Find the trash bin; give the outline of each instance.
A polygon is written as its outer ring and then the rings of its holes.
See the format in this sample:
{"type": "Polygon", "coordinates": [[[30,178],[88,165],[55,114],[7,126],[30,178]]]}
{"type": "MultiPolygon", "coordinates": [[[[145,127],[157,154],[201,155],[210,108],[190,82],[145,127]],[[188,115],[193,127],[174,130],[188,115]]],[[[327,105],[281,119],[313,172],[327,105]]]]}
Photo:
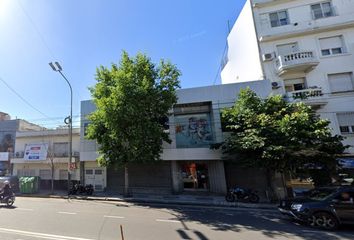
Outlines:
{"type": "Polygon", "coordinates": [[[20,192],[25,194],[29,194],[36,193],[39,191],[39,177],[21,177],[19,181],[20,188],[20,192]]]}

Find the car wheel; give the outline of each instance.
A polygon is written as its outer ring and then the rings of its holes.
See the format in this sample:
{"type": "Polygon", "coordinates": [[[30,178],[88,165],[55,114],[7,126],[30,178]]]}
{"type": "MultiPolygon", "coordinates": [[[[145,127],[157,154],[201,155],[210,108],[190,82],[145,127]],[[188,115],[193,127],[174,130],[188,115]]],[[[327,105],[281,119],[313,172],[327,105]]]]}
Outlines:
{"type": "Polygon", "coordinates": [[[324,212],[320,212],[312,215],[312,216],[309,220],[310,225],[314,227],[317,227],[328,230],[335,230],[337,229],[339,224],[337,219],[331,214],[324,212]]]}

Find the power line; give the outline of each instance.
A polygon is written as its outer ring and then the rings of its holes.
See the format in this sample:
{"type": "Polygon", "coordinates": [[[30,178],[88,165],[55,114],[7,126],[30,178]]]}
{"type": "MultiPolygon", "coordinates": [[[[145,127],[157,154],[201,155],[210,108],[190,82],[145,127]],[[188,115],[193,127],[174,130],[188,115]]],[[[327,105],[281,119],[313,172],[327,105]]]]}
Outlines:
{"type": "Polygon", "coordinates": [[[51,118],[49,116],[45,114],[35,107],[23,97],[7,83],[4,79],[0,77],[0,81],[2,81],[5,85],[6,86],[16,95],[24,102],[30,107],[42,115],[47,118],[51,118]]]}

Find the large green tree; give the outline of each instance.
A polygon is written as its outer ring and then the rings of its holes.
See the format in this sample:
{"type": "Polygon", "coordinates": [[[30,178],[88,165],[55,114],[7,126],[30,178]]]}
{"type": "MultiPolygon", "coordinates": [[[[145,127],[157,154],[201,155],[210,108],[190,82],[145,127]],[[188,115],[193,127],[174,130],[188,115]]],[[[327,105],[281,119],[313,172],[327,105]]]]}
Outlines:
{"type": "Polygon", "coordinates": [[[102,66],[97,69],[96,78],[97,82],[94,87],[90,88],[93,100],[97,109],[89,117],[91,123],[88,128],[87,138],[91,139],[95,139],[99,145],[99,156],[98,161],[100,165],[107,166],[112,166],[125,167],[125,194],[129,194],[128,185],[128,166],[132,163],[145,163],[159,161],[162,150],[162,145],[163,141],[170,142],[169,135],[164,130],[163,121],[168,115],[171,108],[177,101],[176,91],[179,87],[179,80],[180,72],[174,65],[167,61],[161,60],[160,65],[155,65],[150,58],[143,54],[138,54],[134,57],[130,57],[126,52],[122,53],[120,64],[112,64],[110,68],[102,66]]]}
{"type": "Polygon", "coordinates": [[[312,109],[311,107],[301,102],[293,103],[286,102],[281,95],[271,96],[265,99],[261,98],[248,88],[240,91],[238,98],[233,107],[222,110],[222,122],[224,126],[230,133],[221,146],[224,152],[229,158],[237,161],[242,165],[248,167],[252,167],[265,169],[269,171],[276,171],[284,173],[294,172],[298,169],[311,168],[314,166],[320,166],[329,171],[334,169],[336,165],[336,156],[344,152],[345,148],[342,143],[343,138],[340,135],[332,136],[329,126],[329,121],[319,118],[312,109]]]}

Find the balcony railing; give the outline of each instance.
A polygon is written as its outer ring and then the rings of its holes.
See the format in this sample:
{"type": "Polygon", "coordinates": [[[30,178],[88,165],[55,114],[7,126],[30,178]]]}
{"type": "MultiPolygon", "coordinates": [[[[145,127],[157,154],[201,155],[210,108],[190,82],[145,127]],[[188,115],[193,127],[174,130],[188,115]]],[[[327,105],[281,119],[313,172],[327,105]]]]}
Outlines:
{"type": "Polygon", "coordinates": [[[286,97],[292,100],[297,100],[297,99],[301,100],[305,100],[309,99],[310,100],[322,97],[323,95],[322,89],[320,88],[310,88],[312,89],[296,90],[298,91],[288,92],[286,97]]]}
{"type": "Polygon", "coordinates": [[[282,75],[287,72],[306,72],[313,69],[313,68],[319,64],[319,60],[318,59],[315,55],[313,51],[302,51],[300,52],[296,52],[278,56],[275,63],[279,75],[282,75]]]}

